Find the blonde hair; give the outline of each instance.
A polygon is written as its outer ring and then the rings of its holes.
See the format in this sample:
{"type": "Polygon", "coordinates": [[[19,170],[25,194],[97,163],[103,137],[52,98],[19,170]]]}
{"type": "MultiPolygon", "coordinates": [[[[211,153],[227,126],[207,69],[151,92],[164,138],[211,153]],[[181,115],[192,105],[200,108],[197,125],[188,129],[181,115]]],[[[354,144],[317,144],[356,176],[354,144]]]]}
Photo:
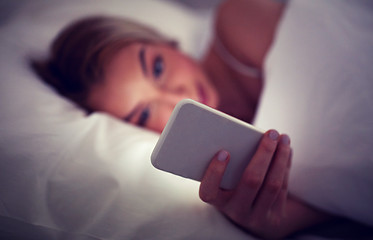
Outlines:
{"type": "Polygon", "coordinates": [[[97,16],[91,16],[74,22],[61,31],[52,43],[50,50],[50,54],[47,59],[40,61],[33,60],[31,64],[33,68],[42,78],[45,81],[51,85],[62,95],[71,99],[86,109],[90,110],[85,101],[91,85],[103,80],[106,65],[119,50],[135,42],[139,42],[159,44],[166,44],[176,48],[177,43],[163,36],[151,28],[127,19],[115,17],[97,16]]]}

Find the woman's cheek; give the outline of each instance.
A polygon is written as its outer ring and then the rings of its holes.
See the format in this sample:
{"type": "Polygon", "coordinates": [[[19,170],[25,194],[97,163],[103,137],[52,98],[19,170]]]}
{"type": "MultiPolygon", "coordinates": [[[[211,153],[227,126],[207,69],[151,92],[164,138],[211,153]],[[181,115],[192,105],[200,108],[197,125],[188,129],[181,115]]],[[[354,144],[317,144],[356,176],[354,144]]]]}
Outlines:
{"type": "Polygon", "coordinates": [[[152,118],[148,126],[149,128],[153,130],[161,133],[166,125],[172,113],[173,108],[172,107],[168,108],[158,109],[158,111],[154,111],[152,118]]]}
{"type": "Polygon", "coordinates": [[[159,126],[162,132],[167,123],[172,113],[172,109],[171,111],[167,111],[169,112],[163,114],[160,119],[160,123],[159,126]]]}

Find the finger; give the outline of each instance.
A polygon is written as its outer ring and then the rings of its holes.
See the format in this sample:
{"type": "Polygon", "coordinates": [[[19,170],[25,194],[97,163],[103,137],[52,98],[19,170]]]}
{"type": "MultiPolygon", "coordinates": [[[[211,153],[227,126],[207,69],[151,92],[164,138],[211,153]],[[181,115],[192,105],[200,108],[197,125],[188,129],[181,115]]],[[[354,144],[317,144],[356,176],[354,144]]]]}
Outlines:
{"type": "Polygon", "coordinates": [[[287,162],[287,169],[284,178],[281,190],[278,197],[272,207],[272,211],[279,216],[286,217],[286,206],[288,194],[288,181],[289,177],[290,169],[292,155],[292,151],[290,148],[290,153],[289,158],[287,162]]]}
{"type": "Polygon", "coordinates": [[[290,155],[288,163],[288,166],[287,166],[290,170],[293,156],[293,150],[291,147],[290,151],[290,155]]]}
{"type": "Polygon", "coordinates": [[[282,205],[282,216],[285,217],[286,217],[287,213],[286,206],[288,195],[288,187],[291,164],[293,155],[293,151],[294,150],[290,149],[290,154],[287,167],[288,168],[285,176],[284,183],[283,187],[284,195],[283,197],[284,201],[282,205]]]}
{"type": "Polygon", "coordinates": [[[266,216],[271,209],[273,215],[278,212],[273,212],[272,206],[275,202],[279,195],[283,187],[284,183],[285,176],[288,169],[288,165],[290,154],[290,138],[286,135],[281,135],[279,143],[273,160],[272,161],[263,185],[254,204],[253,209],[253,216],[266,216]]]}
{"type": "Polygon", "coordinates": [[[249,164],[246,168],[236,189],[232,197],[226,207],[226,211],[232,215],[238,215],[231,217],[240,217],[239,215],[246,216],[250,211],[253,203],[262,184],[266,174],[271,161],[274,155],[276,148],[279,135],[277,131],[271,130],[265,133],[260,143],[256,152],[252,158],[249,164]]]}
{"type": "Polygon", "coordinates": [[[219,201],[220,192],[221,192],[220,186],[224,173],[229,161],[230,157],[229,153],[225,150],[221,150],[214,156],[207,169],[201,181],[199,192],[200,199],[206,202],[212,204],[218,204],[222,201],[219,201]]]}

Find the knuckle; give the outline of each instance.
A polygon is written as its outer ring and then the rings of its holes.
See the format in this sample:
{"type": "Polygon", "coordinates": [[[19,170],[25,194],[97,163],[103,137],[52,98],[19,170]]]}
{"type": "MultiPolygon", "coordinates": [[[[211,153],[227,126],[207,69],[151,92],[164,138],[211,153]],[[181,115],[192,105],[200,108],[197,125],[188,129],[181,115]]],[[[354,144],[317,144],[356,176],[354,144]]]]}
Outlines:
{"type": "Polygon", "coordinates": [[[208,192],[203,190],[202,188],[199,192],[199,196],[202,201],[208,203],[213,203],[215,199],[215,195],[214,197],[213,195],[208,193],[208,192]]]}
{"type": "Polygon", "coordinates": [[[281,190],[286,191],[288,188],[288,181],[284,181],[281,187],[281,190]]]}
{"type": "Polygon", "coordinates": [[[262,179],[258,176],[252,175],[250,176],[249,176],[245,178],[244,177],[243,183],[245,186],[251,189],[259,189],[262,184],[262,179]]]}
{"type": "Polygon", "coordinates": [[[268,220],[270,224],[274,227],[278,227],[281,226],[281,222],[282,218],[279,214],[274,214],[276,213],[272,214],[270,218],[268,220]]]}
{"type": "Polygon", "coordinates": [[[279,154],[280,154],[285,157],[288,158],[290,156],[291,148],[287,145],[282,145],[280,146],[279,147],[279,154]]]}
{"type": "Polygon", "coordinates": [[[241,223],[245,221],[243,220],[245,220],[243,215],[245,215],[241,212],[237,211],[229,211],[231,212],[227,212],[226,215],[232,220],[237,223],[241,223]]]}
{"type": "Polygon", "coordinates": [[[276,144],[272,142],[268,141],[263,141],[262,145],[261,148],[262,146],[262,151],[268,154],[272,154],[275,150],[276,148],[276,144]]]}
{"type": "Polygon", "coordinates": [[[282,185],[283,185],[281,181],[277,180],[272,180],[268,181],[265,187],[265,189],[268,193],[272,194],[276,194],[282,189],[282,185]]]}
{"type": "Polygon", "coordinates": [[[286,166],[287,167],[290,156],[290,148],[285,146],[279,146],[275,156],[275,161],[278,161],[283,162],[284,166],[286,166]]]}
{"type": "Polygon", "coordinates": [[[260,225],[261,226],[262,225],[259,220],[259,218],[249,218],[247,221],[247,225],[249,229],[258,229],[260,225]]]}

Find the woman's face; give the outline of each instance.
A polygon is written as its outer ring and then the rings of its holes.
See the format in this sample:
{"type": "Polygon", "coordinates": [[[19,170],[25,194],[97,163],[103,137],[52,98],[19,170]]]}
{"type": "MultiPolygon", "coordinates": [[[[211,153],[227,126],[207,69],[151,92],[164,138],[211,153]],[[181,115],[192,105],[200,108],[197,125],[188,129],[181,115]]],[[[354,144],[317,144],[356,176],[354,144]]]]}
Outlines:
{"type": "Polygon", "coordinates": [[[92,86],[88,99],[88,104],[93,110],[103,111],[126,121],[160,132],[162,131],[176,103],[185,98],[189,98],[215,108],[218,106],[218,95],[216,90],[210,83],[206,75],[200,66],[194,61],[176,49],[166,45],[161,45],[138,43],[134,43],[120,50],[113,58],[106,68],[104,81],[92,86]]]}

